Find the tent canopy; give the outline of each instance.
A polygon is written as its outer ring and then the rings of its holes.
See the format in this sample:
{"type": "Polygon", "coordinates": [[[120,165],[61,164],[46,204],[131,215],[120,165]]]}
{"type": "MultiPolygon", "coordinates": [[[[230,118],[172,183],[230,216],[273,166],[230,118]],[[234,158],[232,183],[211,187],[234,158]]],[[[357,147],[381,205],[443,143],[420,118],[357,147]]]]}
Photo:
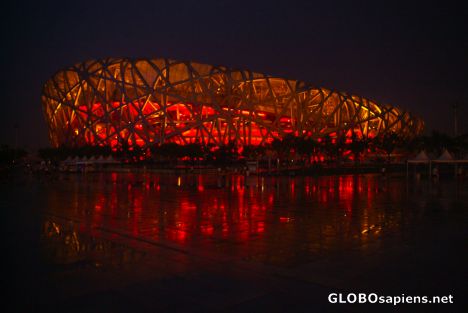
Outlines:
{"type": "Polygon", "coordinates": [[[463,163],[468,163],[468,160],[464,159],[454,159],[452,155],[445,149],[444,151],[438,159],[433,161],[435,163],[454,163],[458,164],[463,163]]]}
{"type": "Polygon", "coordinates": [[[437,160],[438,161],[452,161],[454,160],[453,156],[449,153],[447,149],[445,149],[441,155],[437,160]]]}
{"type": "Polygon", "coordinates": [[[419,152],[415,158],[408,160],[409,163],[429,163],[430,161],[430,159],[424,150],[423,150],[419,152]]]}

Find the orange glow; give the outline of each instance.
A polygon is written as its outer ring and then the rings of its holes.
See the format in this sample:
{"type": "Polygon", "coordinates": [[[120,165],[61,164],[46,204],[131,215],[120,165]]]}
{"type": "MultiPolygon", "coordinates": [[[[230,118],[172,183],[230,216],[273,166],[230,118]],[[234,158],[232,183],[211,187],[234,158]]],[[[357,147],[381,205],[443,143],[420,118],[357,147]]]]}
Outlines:
{"type": "Polygon", "coordinates": [[[42,103],[52,145],[82,146],[89,145],[109,146],[115,150],[122,147],[146,147],[167,142],[213,144],[218,146],[233,141],[237,146],[265,144],[289,134],[301,134],[316,138],[329,134],[334,143],[340,135],[350,139],[352,129],[358,138],[372,138],[393,131],[406,138],[411,138],[423,132],[424,121],[398,109],[382,106],[364,98],[312,86],[298,90],[290,87],[298,82],[256,73],[175,60],[149,59],[137,62],[127,59],[106,59],[105,61],[94,60],[60,71],[45,83],[42,96],[42,103]],[[120,75],[122,67],[136,75],[120,75]],[[91,69],[85,74],[76,68],[91,69]],[[104,93],[100,92],[104,83],[106,87],[104,93]]]}
{"type": "Polygon", "coordinates": [[[64,204],[64,197],[53,196],[49,198],[51,214],[59,216],[59,212],[74,214],[85,222],[76,225],[80,231],[89,233],[97,229],[115,229],[120,234],[142,239],[159,240],[182,246],[188,245],[199,248],[230,249],[221,251],[244,257],[270,258],[294,254],[301,249],[331,248],[337,244],[347,245],[385,232],[393,231],[396,222],[385,215],[388,210],[379,208],[382,194],[381,188],[385,185],[373,176],[309,177],[266,177],[257,184],[266,187],[263,192],[250,181],[250,186],[244,187],[244,175],[229,176],[229,187],[213,190],[217,179],[212,175],[181,174],[181,188],[176,188],[177,176],[157,175],[153,174],[107,173],[101,182],[110,182],[102,188],[90,188],[80,183],[64,204]],[[198,186],[205,186],[205,192],[201,194],[197,191],[198,186]],[[290,187],[294,180],[294,194],[290,187]]]}

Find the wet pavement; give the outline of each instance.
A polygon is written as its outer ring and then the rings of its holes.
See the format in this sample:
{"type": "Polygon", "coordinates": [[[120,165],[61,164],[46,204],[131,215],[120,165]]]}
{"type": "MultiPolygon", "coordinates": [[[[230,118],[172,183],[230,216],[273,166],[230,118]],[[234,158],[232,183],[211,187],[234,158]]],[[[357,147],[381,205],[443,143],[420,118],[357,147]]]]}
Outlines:
{"type": "Polygon", "coordinates": [[[329,292],[375,292],[381,295],[454,295],[455,305],[400,305],[398,311],[419,312],[461,312],[465,305],[467,253],[468,183],[445,179],[438,182],[407,181],[402,177],[383,178],[378,175],[357,175],[326,177],[277,177],[196,175],[190,174],[175,176],[158,174],[106,173],[89,173],[25,178],[3,183],[1,204],[6,242],[7,283],[16,312],[331,312],[396,311],[392,305],[329,304],[327,299],[329,292]]]}

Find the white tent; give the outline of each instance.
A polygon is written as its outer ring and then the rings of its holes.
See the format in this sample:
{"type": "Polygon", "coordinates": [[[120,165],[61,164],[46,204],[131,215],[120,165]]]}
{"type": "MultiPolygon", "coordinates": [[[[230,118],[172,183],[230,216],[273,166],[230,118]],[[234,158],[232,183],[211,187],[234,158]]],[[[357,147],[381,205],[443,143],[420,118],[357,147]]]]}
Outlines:
{"type": "Polygon", "coordinates": [[[440,155],[438,159],[434,160],[434,162],[445,163],[453,163],[453,161],[455,161],[453,157],[448,151],[446,148],[441,155],[440,155]]]}
{"type": "Polygon", "coordinates": [[[409,163],[428,163],[431,161],[430,159],[424,150],[423,150],[419,152],[416,157],[407,161],[409,163]]]}
{"type": "Polygon", "coordinates": [[[69,164],[73,162],[73,160],[71,156],[69,156],[62,162],[65,164],[69,164]]]}
{"type": "Polygon", "coordinates": [[[105,159],[105,163],[108,164],[114,164],[119,163],[118,161],[114,159],[112,155],[110,155],[105,159]]]}
{"type": "Polygon", "coordinates": [[[468,160],[466,155],[463,159],[454,159],[454,157],[445,149],[439,158],[433,161],[435,163],[453,163],[455,164],[468,163],[468,160]]]}
{"type": "Polygon", "coordinates": [[[407,176],[408,178],[409,166],[410,163],[417,164],[428,164],[429,177],[431,177],[433,173],[432,170],[433,164],[454,164],[455,168],[455,173],[458,173],[458,164],[468,164],[468,160],[466,157],[462,159],[455,159],[449,151],[446,148],[441,155],[436,159],[431,159],[423,150],[414,158],[407,161],[407,176]]]}
{"type": "Polygon", "coordinates": [[[77,160],[79,161],[74,162],[78,165],[85,165],[91,162],[88,161],[88,158],[85,156],[80,159],[77,160]]]}
{"type": "Polygon", "coordinates": [[[430,165],[428,167],[429,177],[431,174],[431,160],[427,154],[424,150],[422,150],[412,159],[407,160],[406,167],[406,176],[408,180],[409,170],[409,164],[426,164],[430,165]]]}

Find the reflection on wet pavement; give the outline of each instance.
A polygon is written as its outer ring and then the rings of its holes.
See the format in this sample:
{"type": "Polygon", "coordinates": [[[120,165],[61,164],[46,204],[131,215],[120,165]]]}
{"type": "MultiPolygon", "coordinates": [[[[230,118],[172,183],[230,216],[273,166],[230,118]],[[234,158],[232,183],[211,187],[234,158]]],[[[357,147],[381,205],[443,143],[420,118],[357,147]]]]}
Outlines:
{"type": "MultiPolygon", "coordinates": [[[[26,265],[18,269],[33,288],[36,295],[32,306],[43,308],[57,302],[59,311],[68,307],[70,312],[212,312],[309,312],[311,307],[322,309],[327,308],[327,296],[330,291],[377,292],[384,294],[458,294],[464,287],[463,275],[467,259],[463,251],[467,235],[468,182],[444,181],[438,183],[407,181],[399,177],[382,178],[378,175],[358,175],[327,177],[278,177],[194,175],[190,174],[175,176],[151,173],[96,173],[83,175],[70,174],[9,186],[10,190],[3,202],[23,214],[17,223],[29,222],[30,234],[39,238],[39,261],[33,249],[29,254],[31,261],[21,257],[18,263],[26,265]],[[38,281],[24,269],[35,266],[42,276],[38,281]],[[41,233],[35,234],[36,223],[41,233]],[[32,214],[40,218],[28,218],[32,214]]],[[[362,308],[345,307],[350,312],[363,312],[362,308]]],[[[378,307],[379,311],[393,311],[393,307],[378,307]]],[[[25,240],[23,252],[32,243],[25,240]]],[[[19,282],[20,289],[29,285],[19,282]]]]}
{"type": "MultiPolygon", "coordinates": [[[[380,176],[305,177],[289,178],[232,176],[224,179],[220,188],[219,177],[197,175],[171,176],[118,173],[112,173],[86,177],[66,176],[48,186],[48,202],[46,214],[77,220],[83,231],[87,229],[90,234],[98,230],[157,242],[184,250],[201,250],[268,264],[287,267],[346,252],[364,255],[375,253],[381,245],[396,244],[417,230],[415,226],[425,213],[426,192],[418,196],[416,187],[409,195],[402,180],[383,180],[380,176]]],[[[459,197],[466,196],[466,192],[459,197]]]]}
{"type": "Polygon", "coordinates": [[[45,261],[53,265],[53,269],[58,270],[62,269],[67,270],[82,269],[88,267],[100,268],[105,267],[121,268],[126,265],[138,262],[144,256],[144,252],[138,251],[130,247],[124,246],[108,240],[91,236],[87,233],[79,230],[71,223],[64,222],[60,223],[51,219],[43,222],[43,231],[41,239],[43,250],[43,257],[45,261]]]}

